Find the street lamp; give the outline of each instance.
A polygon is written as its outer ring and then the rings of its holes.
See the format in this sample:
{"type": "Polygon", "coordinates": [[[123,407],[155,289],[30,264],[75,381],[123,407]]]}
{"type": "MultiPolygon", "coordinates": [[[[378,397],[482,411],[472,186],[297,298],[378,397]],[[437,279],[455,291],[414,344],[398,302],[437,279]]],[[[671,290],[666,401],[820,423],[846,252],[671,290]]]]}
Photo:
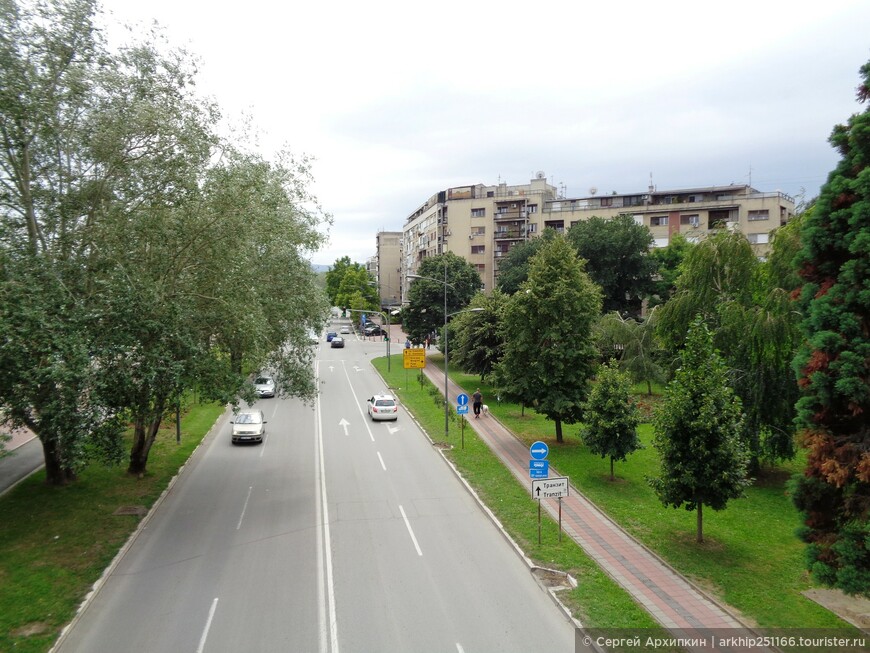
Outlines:
{"type": "Polygon", "coordinates": [[[456,288],[447,282],[447,267],[445,259],[444,276],[444,281],[435,278],[421,275],[411,274],[406,275],[408,279],[424,279],[443,284],[444,288],[444,327],[443,331],[444,335],[444,398],[445,440],[449,435],[449,406],[450,408],[448,389],[448,337],[447,330],[448,318],[461,313],[474,312],[480,312],[485,309],[479,308],[464,309],[450,314],[447,313],[447,291],[448,287],[455,289],[456,288]]]}

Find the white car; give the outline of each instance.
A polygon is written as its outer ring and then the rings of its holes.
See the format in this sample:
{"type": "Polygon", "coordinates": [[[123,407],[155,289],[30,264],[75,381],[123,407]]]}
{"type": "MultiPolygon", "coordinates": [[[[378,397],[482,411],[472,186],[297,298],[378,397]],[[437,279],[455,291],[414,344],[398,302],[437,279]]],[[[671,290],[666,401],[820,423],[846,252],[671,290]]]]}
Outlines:
{"type": "Polygon", "coordinates": [[[259,410],[241,410],[230,422],[232,425],[232,443],[236,444],[240,442],[262,442],[265,435],[265,426],[266,422],[263,412],[259,410]]]}
{"type": "Polygon", "coordinates": [[[340,328],[340,334],[350,334],[351,330],[350,326],[346,325],[345,325],[340,328]]]}
{"type": "Polygon", "coordinates": [[[271,397],[275,397],[275,385],[274,381],[271,377],[261,376],[255,379],[254,384],[256,393],[260,398],[271,397]]]}
{"type": "Polygon", "coordinates": [[[372,420],[398,420],[398,404],[396,400],[392,395],[386,394],[380,394],[374,396],[367,400],[367,408],[368,414],[372,420]]]}

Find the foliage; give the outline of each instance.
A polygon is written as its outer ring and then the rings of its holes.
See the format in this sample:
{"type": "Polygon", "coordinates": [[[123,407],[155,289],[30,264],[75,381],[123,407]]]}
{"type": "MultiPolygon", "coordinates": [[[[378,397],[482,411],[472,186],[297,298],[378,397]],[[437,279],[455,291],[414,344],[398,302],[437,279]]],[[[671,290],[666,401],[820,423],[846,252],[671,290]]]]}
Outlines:
{"type": "Polygon", "coordinates": [[[332,305],[343,309],[368,310],[377,310],[379,306],[379,299],[375,282],[363,264],[353,262],[346,256],[336,260],[331,269],[326,272],[327,294],[332,305]]]}
{"type": "Polygon", "coordinates": [[[587,272],[592,280],[602,288],[603,296],[602,311],[607,312],[616,311],[624,315],[641,315],[641,301],[653,290],[653,278],[656,272],[656,261],[649,254],[653,239],[649,229],[642,224],[638,224],[631,215],[622,214],[608,220],[596,216],[575,223],[567,232],[567,238],[572,243],[580,257],[587,260],[587,272]]]}
{"type": "Polygon", "coordinates": [[[529,261],[548,241],[553,239],[558,234],[553,228],[545,228],[538,237],[514,244],[509,250],[507,254],[499,260],[497,288],[507,295],[512,295],[518,291],[522,283],[528,279],[529,261]]]}
{"type": "Polygon", "coordinates": [[[564,237],[559,236],[544,245],[531,260],[529,278],[506,303],[503,322],[504,355],[497,367],[496,377],[499,392],[509,399],[518,399],[555,422],[557,441],[562,442],[562,423],[574,424],[582,418],[582,404],[588,392],[589,381],[593,377],[597,356],[592,340],[592,325],[600,312],[601,292],[584,271],[584,263],[564,237]]]}
{"type": "Polygon", "coordinates": [[[664,247],[655,248],[650,252],[650,256],[657,264],[657,274],[654,280],[648,307],[652,308],[668,301],[673,295],[676,290],[676,281],[681,272],[681,266],[689,251],[694,246],[680,232],[671,235],[668,245],[664,247]]]}
{"type": "Polygon", "coordinates": [[[628,375],[621,373],[614,359],[599,367],[596,379],[583,410],[585,423],[581,433],[582,440],[594,454],[610,458],[610,479],[614,481],[614,461],[625,461],[628,455],[641,447],[637,432],[637,427],[640,421],[639,411],[631,400],[631,383],[628,375]]]}
{"type": "Polygon", "coordinates": [[[501,321],[508,297],[496,288],[491,294],[477,293],[468,307],[484,309],[480,312],[470,312],[459,315],[450,323],[450,363],[466,371],[478,374],[482,382],[490,375],[501,357],[504,344],[501,333],[501,321]]]}
{"type": "Polygon", "coordinates": [[[702,508],[705,504],[718,511],[724,509],[730,499],[741,497],[749,481],[746,476],[749,458],[745,445],[740,438],[741,422],[740,402],[728,386],[725,365],[712,345],[712,335],[701,318],[696,318],[690,326],[686,346],[680,357],[681,365],[667,389],[665,400],[656,412],[654,422],[654,445],[661,455],[661,474],[649,481],[663,505],[697,510],[697,542],[703,542],[702,508]]]}
{"type": "Polygon", "coordinates": [[[603,359],[616,355],[620,369],[627,371],[635,383],[644,382],[647,387],[647,394],[652,395],[652,382],[663,382],[666,377],[666,368],[660,363],[664,353],[655,332],[655,320],[658,312],[654,309],[644,319],[624,318],[615,312],[604,314],[596,323],[594,333],[597,346],[603,359]]]}
{"type": "Polygon", "coordinates": [[[445,295],[446,297],[446,311],[448,316],[465,308],[481,287],[480,275],[474,267],[464,259],[452,252],[424,259],[415,273],[421,278],[413,278],[408,293],[409,305],[404,309],[402,315],[404,331],[413,342],[423,342],[428,335],[442,330],[445,322],[445,295]]]}
{"type": "MultiPolygon", "coordinates": [[[[870,380],[867,367],[870,360],[870,138],[870,107],[834,128],[830,140],[842,158],[824,186],[812,212],[804,218],[801,234],[803,248],[798,257],[799,273],[804,283],[797,305],[804,316],[801,325],[804,340],[793,362],[801,390],[797,410],[803,445],[808,448],[807,468],[794,493],[795,503],[804,514],[803,537],[808,544],[808,565],[818,580],[849,592],[870,596],[870,560],[868,518],[870,514],[870,419],[870,380]]],[[[870,99],[870,60],[862,66],[858,97],[863,103],[870,99]]]]}

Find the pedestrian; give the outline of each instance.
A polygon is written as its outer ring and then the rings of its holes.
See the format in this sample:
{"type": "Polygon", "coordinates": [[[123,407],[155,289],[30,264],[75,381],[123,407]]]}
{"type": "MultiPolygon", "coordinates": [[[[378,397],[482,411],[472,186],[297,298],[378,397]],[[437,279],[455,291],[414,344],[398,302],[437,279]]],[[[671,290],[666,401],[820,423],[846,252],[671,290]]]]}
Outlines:
{"type": "Polygon", "coordinates": [[[411,344],[410,339],[406,339],[405,348],[407,349],[411,348],[411,344]]]}
{"type": "Polygon", "coordinates": [[[481,410],[482,404],[482,395],[479,388],[472,394],[473,404],[473,411],[476,419],[480,417],[481,410]]]}
{"type": "Polygon", "coordinates": [[[430,348],[430,339],[428,335],[425,339],[426,350],[430,348]]]}

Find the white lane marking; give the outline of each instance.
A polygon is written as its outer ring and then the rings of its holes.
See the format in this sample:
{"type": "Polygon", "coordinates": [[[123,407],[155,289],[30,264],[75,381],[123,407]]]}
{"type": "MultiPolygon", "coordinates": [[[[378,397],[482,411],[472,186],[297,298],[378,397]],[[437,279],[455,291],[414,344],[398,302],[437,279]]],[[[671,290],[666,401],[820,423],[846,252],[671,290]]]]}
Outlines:
{"type": "Polygon", "coordinates": [[[237,526],[237,530],[239,530],[243,520],[248,504],[251,494],[252,490],[252,486],[249,486],[249,489],[247,495],[237,526]]]}
{"type": "Polygon", "coordinates": [[[415,548],[417,552],[418,556],[423,556],[422,552],[415,536],[409,521],[401,504],[399,506],[400,511],[405,522],[406,527],[409,533],[415,548]]]}
{"type": "MultiPolygon", "coordinates": [[[[327,653],[328,649],[326,619],[325,579],[323,557],[323,534],[321,528],[316,528],[317,592],[318,627],[319,631],[319,653],[327,653]]],[[[316,492],[315,497],[317,525],[322,524],[322,507],[321,502],[322,498],[320,492],[316,492]]],[[[319,487],[320,480],[319,449],[315,445],[315,464],[314,464],[316,483],[319,487]]],[[[320,384],[319,373],[319,361],[315,361],[315,378],[318,388],[320,384]]],[[[315,419],[317,425],[319,412],[319,399],[315,404],[315,419]]],[[[319,442],[316,434],[315,441],[319,442]]]]}
{"type": "Polygon", "coordinates": [[[339,423],[340,426],[343,427],[345,436],[349,435],[348,434],[348,426],[351,424],[345,419],[343,417],[339,423]]]}
{"type": "MultiPolygon", "coordinates": [[[[331,550],[331,539],[325,475],[325,463],[323,449],[322,413],[320,395],[318,394],[316,404],[317,423],[316,428],[317,449],[319,460],[320,502],[322,512],[323,550],[324,556],[326,580],[326,589],[328,613],[329,650],[333,653],[339,653],[336,610],[331,550]]],[[[321,645],[325,645],[325,624],[321,631],[321,645]]]]}
{"type": "Polygon", "coordinates": [[[206,641],[219,599],[215,597],[212,603],[205,626],[198,645],[197,653],[203,653],[206,641]]]}
{"type": "Polygon", "coordinates": [[[376,441],[375,440],[366,415],[363,411],[358,397],[354,389],[353,384],[350,379],[346,366],[344,366],[344,361],[342,361],[342,365],[355,402],[365,425],[368,433],[372,442],[376,441]]]}
{"type": "Polygon", "coordinates": [[[386,471],[386,467],[383,459],[380,453],[381,452],[377,452],[377,455],[380,461],[382,467],[384,471],[386,471]]]}
{"type": "Polygon", "coordinates": [[[460,643],[456,642],[457,653],[464,653],[464,650],[460,643]]]}

